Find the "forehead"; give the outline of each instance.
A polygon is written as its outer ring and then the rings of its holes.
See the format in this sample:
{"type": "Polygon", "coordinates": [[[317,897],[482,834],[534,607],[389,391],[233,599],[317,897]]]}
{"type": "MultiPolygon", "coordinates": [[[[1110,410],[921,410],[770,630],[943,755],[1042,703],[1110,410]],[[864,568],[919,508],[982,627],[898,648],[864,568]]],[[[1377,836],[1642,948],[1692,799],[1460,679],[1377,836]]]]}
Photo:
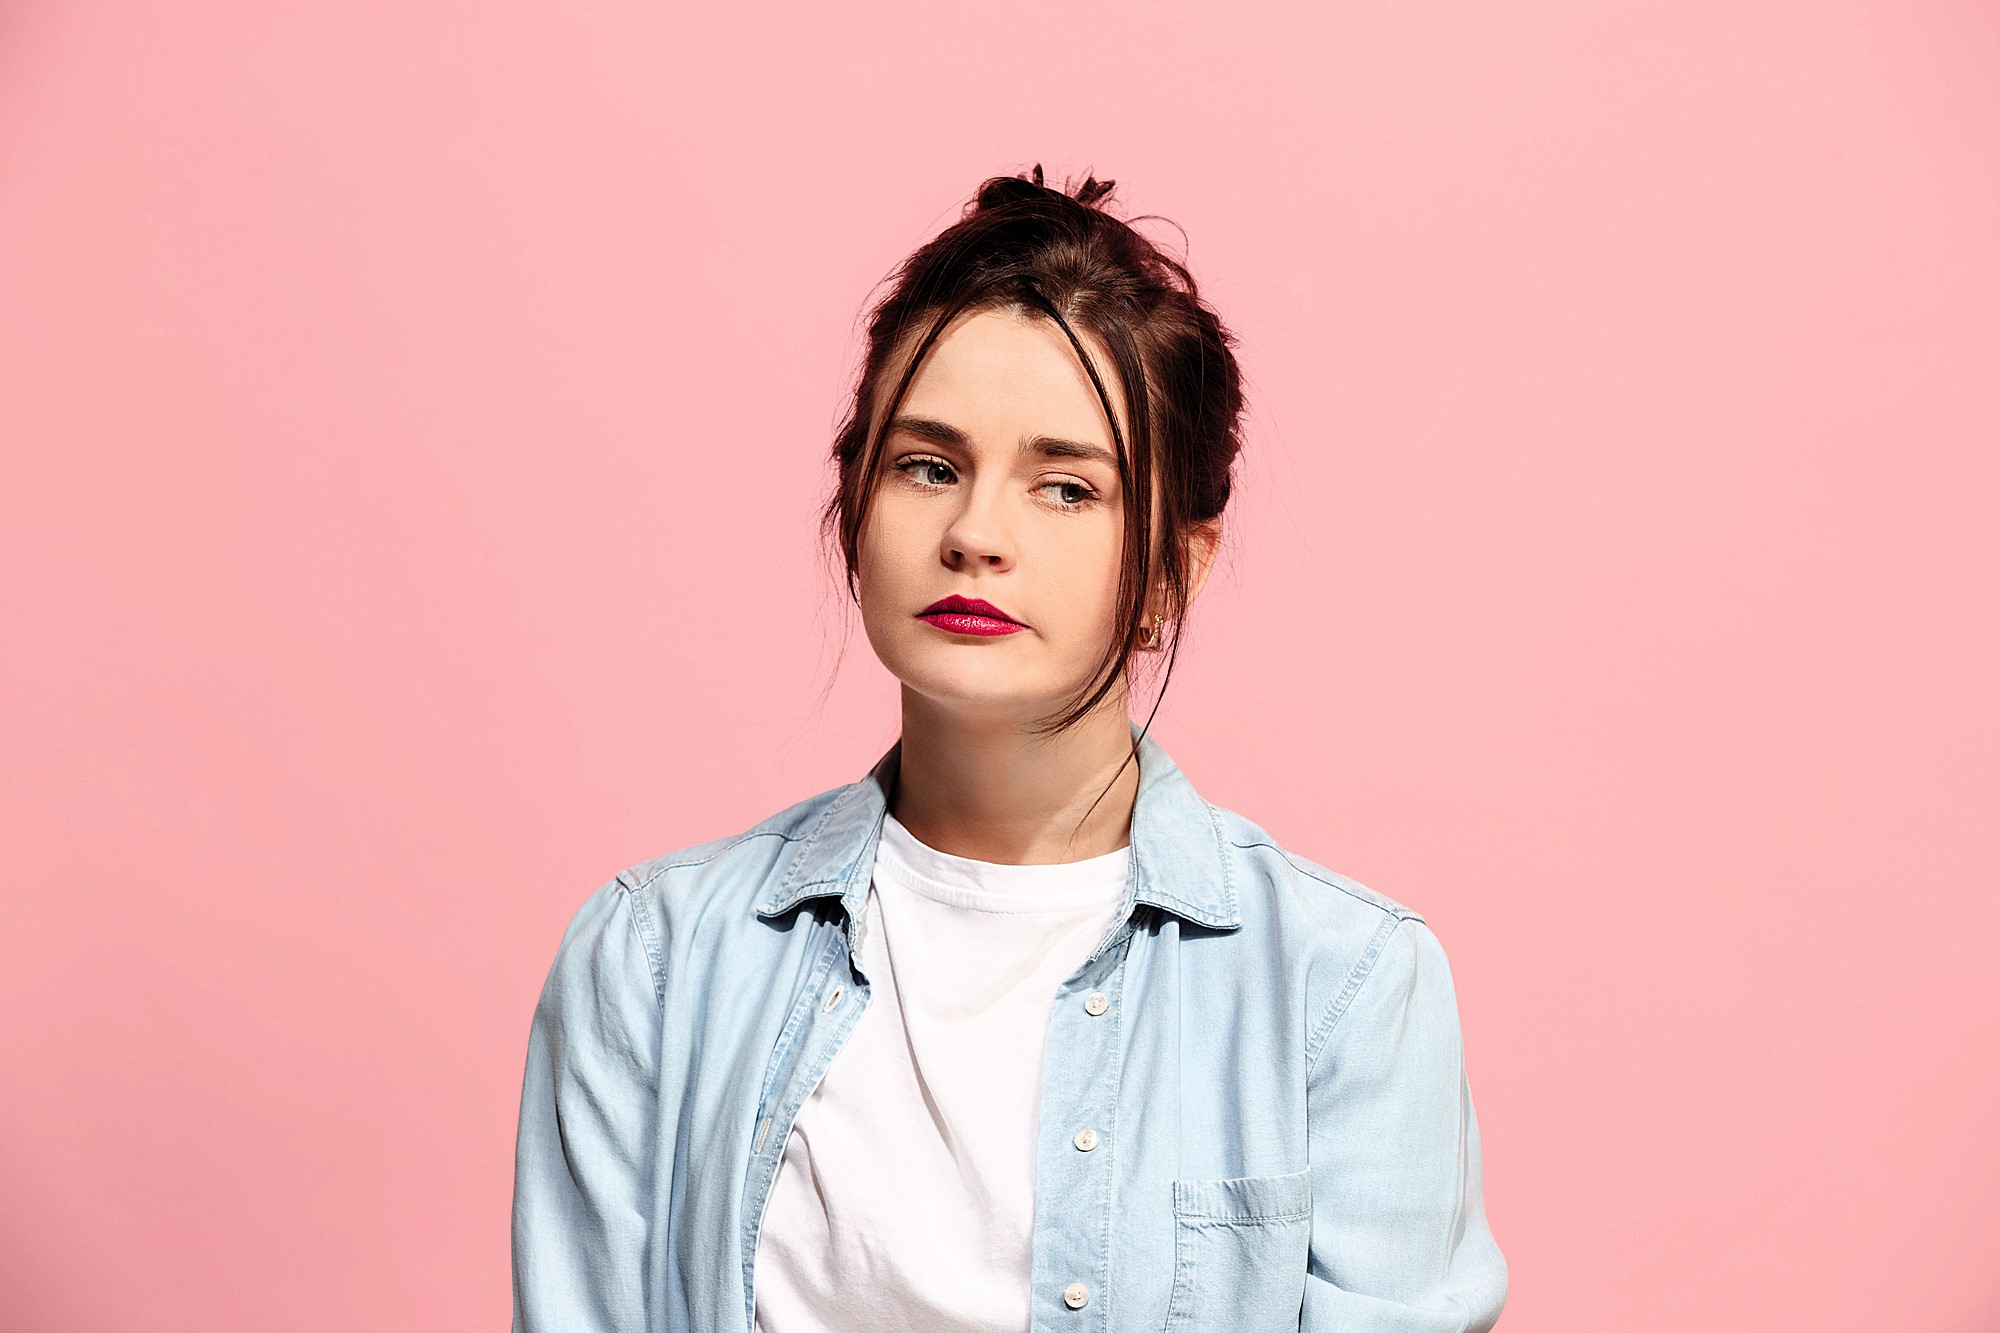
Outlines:
{"type": "MultiPolygon", "coordinates": [[[[935,341],[906,393],[899,412],[943,419],[975,436],[1011,444],[1014,438],[1040,433],[1096,442],[1112,449],[1113,439],[1099,396],[1067,335],[1052,319],[1004,310],[984,310],[956,316],[935,341]]],[[[1093,334],[1072,322],[1123,425],[1127,421],[1124,395],[1109,354],[1093,334]]]]}

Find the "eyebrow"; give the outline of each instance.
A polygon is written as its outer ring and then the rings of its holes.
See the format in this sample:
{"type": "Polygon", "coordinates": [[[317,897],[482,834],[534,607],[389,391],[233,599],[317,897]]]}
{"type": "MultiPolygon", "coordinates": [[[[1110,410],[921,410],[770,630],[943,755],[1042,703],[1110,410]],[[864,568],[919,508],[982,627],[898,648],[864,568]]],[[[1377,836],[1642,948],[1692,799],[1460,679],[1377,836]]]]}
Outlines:
{"type": "MultiPolygon", "coordinates": [[[[1037,434],[1022,439],[1017,452],[1021,456],[1036,454],[1048,458],[1072,458],[1099,462],[1117,471],[1118,463],[1114,454],[1100,445],[1037,434]]],[[[937,419],[911,415],[899,415],[890,423],[889,432],[901,431],[937,443],[969,449],[970,437],[958,427],[937,419]]]]}

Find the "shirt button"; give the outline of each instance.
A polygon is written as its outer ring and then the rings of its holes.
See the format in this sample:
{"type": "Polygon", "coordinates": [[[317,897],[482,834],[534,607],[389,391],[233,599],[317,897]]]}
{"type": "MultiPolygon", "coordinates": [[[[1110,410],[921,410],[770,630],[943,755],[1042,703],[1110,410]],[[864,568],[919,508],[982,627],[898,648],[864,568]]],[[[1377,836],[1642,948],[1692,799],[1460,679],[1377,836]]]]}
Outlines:
{"type": "Polygon", "coordinates": [[[823,1011],[830,1011],[840,1003],[844,995],[844,984],[838,984],[829,995],[823,1007],[823,1011]]]}
{"type": "Polygon", "coordinates": [[[1098,1132],[1092,1128],[1085,1128],[1075,1135],[1073,1141],[1075,1146],[1079,1151],[1088,1152],[1093,1150],[1099,1145],[1100,1139],[1098,1132]]]}
{"type": "Polygon", "coordinates": [[[1093,1016],[1099,1016],[1105,1013],[1110,1005],[1107,997],[1102,991],[1094,991],[1085,998],[1084,1007],[1087,1013],[1093,1016]]]}
{"type": "Polygon", "coordinates": [[[1089,1296],[1088,1290],[1083,1283],[1073,1283],[1066,1287],[1063,1293],[1063,1298],[1067,1306],[1072,1309],[1080,1309],[1088,1302],[1089,1296]]]}

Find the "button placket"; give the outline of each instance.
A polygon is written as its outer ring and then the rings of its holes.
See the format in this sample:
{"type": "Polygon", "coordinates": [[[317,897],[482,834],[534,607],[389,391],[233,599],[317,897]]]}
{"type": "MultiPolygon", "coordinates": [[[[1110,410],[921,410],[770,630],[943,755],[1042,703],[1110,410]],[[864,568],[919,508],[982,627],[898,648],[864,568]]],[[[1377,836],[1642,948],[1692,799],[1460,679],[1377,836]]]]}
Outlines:
{"type": "MultiPolygon", "coordinates": [[[[1043,1073],[1035,1222],[1035,1289],[1048,1295],[1061,1295],[1065,1311],[1080,1311],[1098,1295],[1109,1299],[1109,1217],[1115,1164],[1109,1135],[1116,1126],[1123,1050],[1121,1026],[1111,1004],[1129,959],[1135,933],[1128,929],[1113,934],[1106,951],[1086,964],[1053,1014],[1043,1073]]],[[[1055,1325],[1081,1331],[1086,1325],[1066,1319],[1055,1325]]]]}
{"type": "MultiPolygon", "coordinates": [[[[783,1147],[773,1131],[782,1128],[787,1135],[805,1100],[817,1089],[828,1067],[843,1048],[865,1009],[869,991],[864,977],[855,986],[857,1003],[835,1017],[810,1021],[811,993],[802,994],[772,1059],[781,1076],[771,1112],[764,1117],[755,1136],[750,1215],[755,1219],[743,1232],[743,1286],[745,1307],[754,1311],[756,1298],[755,1263],[758,1243],[783,1147]]],[[[812,973],[817,980],[850,957],[838,935],[812,973]]],[[[848,987],[837,981],[820,1004],[822,1015],[830,1015],[845,997],[848,987]]]]}

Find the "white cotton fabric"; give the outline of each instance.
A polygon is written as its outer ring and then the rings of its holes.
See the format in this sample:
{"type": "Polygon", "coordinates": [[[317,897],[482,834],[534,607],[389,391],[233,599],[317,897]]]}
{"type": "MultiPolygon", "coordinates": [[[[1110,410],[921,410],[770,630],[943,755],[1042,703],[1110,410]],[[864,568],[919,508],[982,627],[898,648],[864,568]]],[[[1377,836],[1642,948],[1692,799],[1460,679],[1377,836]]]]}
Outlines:
{"type": "Polygon", "coordinates": [[[1030,1327],[1029,1290],[1037,1130],[1045,1036],[1057,988],[1087,960],[1124,894],[1131,847],[1068,864],[1008,865],[950,855],[919,842],[893,815],[885,815],[861,934],[860,965],[873,990],[868,1007],[793,1124],[765,1210],[754,1268],[756,1333],[1022,1333],[1030,1327]]]}

